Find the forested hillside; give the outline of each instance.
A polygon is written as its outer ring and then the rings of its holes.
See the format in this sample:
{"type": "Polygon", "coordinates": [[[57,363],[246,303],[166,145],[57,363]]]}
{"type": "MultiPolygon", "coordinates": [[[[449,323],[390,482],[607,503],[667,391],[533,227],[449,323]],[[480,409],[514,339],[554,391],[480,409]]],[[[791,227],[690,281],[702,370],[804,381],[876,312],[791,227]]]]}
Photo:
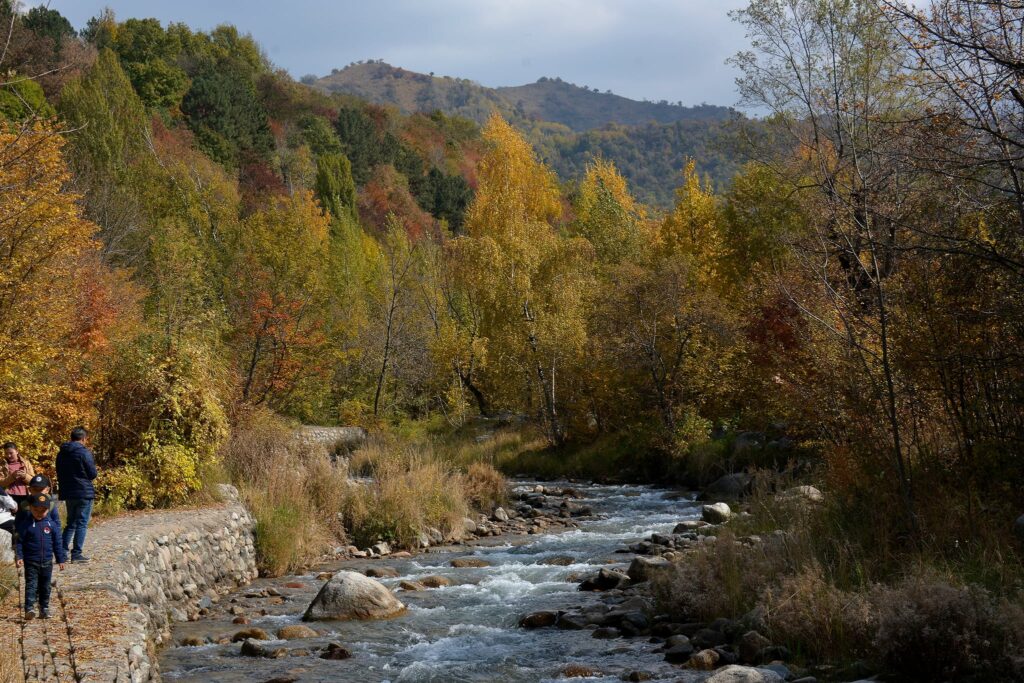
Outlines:
{"type": "MultiPolygon", "coordinates": [[[[688,161],[677,153],[693,122],[550,135],[491,114],[484,125],[444,113],[415,114],[305,87],[269,63],[255,39],[225,25],[208,32],[104,13],[77,32],[53,9],[0,17],[12,30],[0,98],[0,426],[45,468],[70,423],[94,424],[102,498],[122,507],[151,507],[188,501],[233,451],[239,478],[263,439],[256,423],[360,424],[376,431],[455,430],[482,417],[518,425],[538,443],[512,470],[705,484],[729,472],[748,476],[746,515],[680,565],[660,609],[677,611],[681,622],[750,618],[800,656],[870,665],[904,680],[1021,680],[1021,552],[1013,523],[1024,507],[1024,339],[1024,102],[1018,92],[1023,10],[964,0],[939,0],[924,14],[898,3],[753,0],[737,17],[751,37],[751,51],[736,56],[742,94],[753,107],[772,112],[765,137],[726,183],[707,183],[701,168],[729,175],[733,163],[702,142],[688,161]],[[638,140],[659,157],[658,169],[681,169],[669,209],[654,210],[662,195],[630,187],[644,173],[615,159],[641,158],[638,140]],[[774,495],[800,484],[822,487],[812,506],[774,495]],[[580,179],[561,183],[553,166],[580,179]]],[[[393,468],[392,507],[349,509],[364,536],[416,537],[396,500],[430,491],[432,510],[447,509],[448,464],[424,463],[416,449],[405,453],[418,469],[393,468]]],[[[272,521],[298,519],[295,500],[315,502],[330,520],[340,508],[325,475],[296,480],[287,500],[270,504],[272,521]]]]}
{"type": "Polygon", "coordinates": [[[583,177],[587,164],[602,158],[614,162],[643,201],[662,207],[669,207],[683,170],[683,159],[696,159],[698,172],[713,179],[717,186],[724,186],[740,166],[743,154],[731,141],[739,134],[739,122],[748,123],[735,111],[725,107],[709,105],[691,107],[665,102],[641,102],[548,77],[524,86],[489,88],[465,79],[421,74],[373,60],[351,64],[322,78],[306,77],[302,81],[328,92],[349,94],[369,102],[398,107],[403,113],[430,113],[436,111],[468,118],[482,124],[496,111],[526,135],[562,180],[577,181],[583,177]]]}

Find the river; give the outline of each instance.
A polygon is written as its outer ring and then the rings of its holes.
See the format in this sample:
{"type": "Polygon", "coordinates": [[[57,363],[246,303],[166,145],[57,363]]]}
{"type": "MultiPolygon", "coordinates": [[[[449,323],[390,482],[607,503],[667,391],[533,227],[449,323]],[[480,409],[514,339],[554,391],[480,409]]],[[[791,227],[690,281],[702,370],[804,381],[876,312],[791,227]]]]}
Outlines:
{"type": "MultiPolygon", "coordinates": [[[[409,609],[406,615],[392,620],[369,622],[324,622],[308,624],[326,635],[316,639],[267,642],[268,647],[285,647],[297,655],[276,659],[256,659],[239,656],[239,644],[168,647],[160,653],[160,667],[164,681],[246,683],[273,680],[374,683],[531,682],[556,681],[566,665],[580,664],[600,672],[602,676],[573,680],[618,681],[623,674],[637,669],[652,674],[656,680],[699,681],[706,676],[667,665],[646,638],[597,640],[586,630],[518,629],[518,618],[532,611],[576,608],[599,599],[596,594],[577,592],[578,578],[614,563],[624,567],[632,556],[614,552],[655,532],[670,532],[677,522],[700,517],[692,497],[649,487],[573,484],[593,509],[595,517],[582,519],[578,528],[564,532],[498,539],[490,544],[442,549],[404,559],[349,561],[326,564],[307,575],[260,580],[233,595],[252,622],[272,634],[283,625],[300,623],[301,614],[322,584],[315,576],[322,571],[390,565],[402,576],[380,580],[395,590],[399,581],[438,574],[451,580],[452,586],[423,591],[396,593],[409,609]],[[354,654],[341,662],[318,659],[315,652],[330,642],[340,642],[354,654]],[[451,559],[470,556],[488,561],[491,567],[453,569],[451,559]],[[282,604],[256,596],[269,587],[287,598],[282,604]],[[572,558],[566,566],[545,564],[555,558],[572,558]]],[[[190,636],[210,641],[245,627],[231,624],[231,615],[219,607],[230,605],[230,595],[206,619],[177,625],[172,637],[175,644],[190,636]]],[[[518,490],[532,489],[533,483],[519,482],[518,490]]]]}

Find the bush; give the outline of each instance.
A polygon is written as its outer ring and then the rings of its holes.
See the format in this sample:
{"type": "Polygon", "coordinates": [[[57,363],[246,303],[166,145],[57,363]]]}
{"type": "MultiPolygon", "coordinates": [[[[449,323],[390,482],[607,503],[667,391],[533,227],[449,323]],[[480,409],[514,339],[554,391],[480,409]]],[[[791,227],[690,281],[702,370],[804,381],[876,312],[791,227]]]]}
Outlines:
{"type": "Polygon", "coordinates": [[[261,569],[265,574],[276,575],[300,570],[322,557],[334,541],[344,541],[344,534],[338,516],[349,488],[346,469],[335,466],[323,449],[313,449],[294,438],[294,427],[269,411],[256,410],[238,416],[236,429],[221,451],[225,468],[237,485],[247,506],[257,521],[256,548],[261,569]]]}
{"type": "Polygon", "coordinates": [[[792,576],[783,577],[778,587],[768,587],[760,602],[769,634],[773,641],[785,644],[793,651],[814,661],[839,661],[866,658],[869,654],[877,623],[872,605],[864,593],[842,591],[827,581],[820,567],[813,566],[792,576]]]}
{"type": "Polygon", "coordinates": [[[933,577],[924,576],[906,580],[899,587],[878,589],[872,597],[879,621],[874,643],[878,663],[908,681],[964,680],[995,681],[1020,681],[1024,675],[1024,610],[1019,603],[997,603],[991,594],[979,587],[956,587],[933,577]]]}
{"type": "Polygon", "coordinates": [[[497,506],[502,505],[507,501],[508,486],[504,476],[488,463],[477,462],[471,464],[462,478],[463,488],[467,502],[476,511],[488,513],[497,506]]]}
{"type": "Polygon", "coordinates": [[[227,434],[227,418],[220,402],[212,361],[202,351],[183,346],[168,351],[160,348],[158,341],[143,339],[123,351],[111,374],[100,417],[98,458],[102,475],[97,483],[109,509],[162,507],[188,502],[201,486],[204,469],[214,464],[218,447],[227,434]]]}
{"type": "Polygon", "coordinates": [[[462,520],[468,512],[461,476],[440,461],[432,459],[429,451],[424,452],[414,446],[404,445],[379,436],[354,453],[351,465],[354,471],[368,475],[372,479],[350,489],[345,501],[344,515],[345,523],[357,545],[365,547],[379,541],[385,541],[401,547],[415,547],[421,533],[432,526],[447,537],[461,535],[463,528],[462,520]]]}
{"type": "Polygon", "coordinates": [[[779,539],[771,538],[760,544],[749,546],[738,543],[730,530],[720,531],[716,542],[702,546],[683,562],[675,563],[670,570],[659,574],[652,584],[655,597],[660,609],[684,620],[710,621],[719,617],[739,618],[754,608],[765,589],[772,584],[786,567],[784,550],[779,539]]]}

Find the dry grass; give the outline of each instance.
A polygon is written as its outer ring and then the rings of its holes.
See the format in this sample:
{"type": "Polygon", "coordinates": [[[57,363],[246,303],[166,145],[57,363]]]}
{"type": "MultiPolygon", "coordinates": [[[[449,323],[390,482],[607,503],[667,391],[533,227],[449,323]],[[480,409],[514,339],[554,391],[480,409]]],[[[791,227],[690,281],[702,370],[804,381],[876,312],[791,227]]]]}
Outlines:
{"type": "Polygon", "coordinates": [[[350,466],[352,470],[371,477],[365,484],[352,487],[344,502],[345,523],[357,545],[364,547],[378,541],[386,541],[401,547],[414,547],[421,532],[434,527],[447,537],[460,534],[463,527],[462,520],[469,511],[460,474],[426,450],[384,437],[376,437],[354,453],[350,466]]]}
{"type": "Polygon", "coordinates": [[[274,575],[298,571],[320,558],[333,543],[343,539],[343,530],[337,516],[342,507],[348,486],[347,471],[334,465],[324,451],[308,447],[293,439],[294,427],[268,412],[257,411],[244,417],[222,450],[221,457],[226,471],[239,488],[247,506],[257,520],[256,543],[261,569],[265,574],[274,575]]]}
{"type": "Polygon", "coordinates": [[[471,463],[462,478],[463,490],[468,504],[475,510],[489,514],[496,506],[503,505],[507,502],[508,494],[508,485],[505,477],[490,464],[483,462],[471,463]]]}

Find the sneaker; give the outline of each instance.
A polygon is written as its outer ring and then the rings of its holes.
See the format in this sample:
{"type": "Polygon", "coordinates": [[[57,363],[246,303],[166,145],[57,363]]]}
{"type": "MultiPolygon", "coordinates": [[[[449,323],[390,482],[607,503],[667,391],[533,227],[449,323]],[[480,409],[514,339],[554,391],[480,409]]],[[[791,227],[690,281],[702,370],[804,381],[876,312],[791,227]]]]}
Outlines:
{"type": "Polygon", "coordinates": [[[25,612],[25,620],[28,621],[33,620],[36,616],[34,611],[28,608],[25,612]]]}
{"type": "Polygon", "coordinates": [[[49,611],[48,608],[40,608],[39,613],[39,618],[42,619],[49,619],[50,617],[49,611]]]}
{"type": "Polygon", "coordinates": [[[91,560],[85,556],[80,556],[78,557],[72,557],[71,560],[72,563],[87,563],[91,560]]]}

